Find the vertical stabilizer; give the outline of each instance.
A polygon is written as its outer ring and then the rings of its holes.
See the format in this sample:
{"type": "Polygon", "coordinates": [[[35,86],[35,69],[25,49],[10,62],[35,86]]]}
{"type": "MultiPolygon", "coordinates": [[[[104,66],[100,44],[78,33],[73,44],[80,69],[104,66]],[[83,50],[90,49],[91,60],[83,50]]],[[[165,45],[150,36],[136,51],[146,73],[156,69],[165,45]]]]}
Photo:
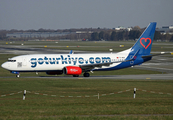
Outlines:
{"type": "Polygon", "coordinates": [[[156,24],[156,22],[153,22],[148,25],[148,26],[139,38],[138,40],[134,45],[131,50],[132,53],[136,51],[140,50],[138,54],[147,55],[149,55],[151,50],[154,36],[155,32],[156,24]]]}

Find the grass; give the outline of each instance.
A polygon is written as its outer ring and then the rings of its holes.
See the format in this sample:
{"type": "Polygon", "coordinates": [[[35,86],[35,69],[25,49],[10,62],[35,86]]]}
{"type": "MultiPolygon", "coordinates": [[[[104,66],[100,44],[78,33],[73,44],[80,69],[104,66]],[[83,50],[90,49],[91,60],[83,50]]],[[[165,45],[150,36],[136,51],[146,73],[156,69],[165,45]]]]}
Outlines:
{"type": "Polygon", "coordinates": [[[171,81],[166,81],[130,80],[101,80],[97,79],[91,80],[85,79],[81,80],[77,79],[62,79],[64,80],[56,79],[50,79],[32,78],[11,78],[7,79],[2,77],[0,81],[1,82],[0,87],[1,88],[0,95],[5,94],[16,93],[25,89],[31,91],[31,93],[27,93],[25,102],[22,99],[22,93],[19,94],[9,95],[5,97],[0,97],[0,118],[3,119],[67,119],[129,119],[153,119],[166,118],[170,119],[173,118],[172,116],[165,116],[161,114],[173,114],[173,96],[171,95],[145,92],[141,91],[137,91],[136,99],[133,99],[133,88],[141,89],[158,92],[168,93],[172,92],[173,82],[171,81]],[[117,94],[118,91],[123,91],[128,89],[132,89],[129,91],[117,94]],[[99,101],[97,97],[93,97],[93,95],[97,95],[99,93],[100,97],[99,101]],[[115,93],[113,96],[108,93],[115,93]],[[108,95],[102,96],[102,94],[108,94],[108,95]],[[87,95],[92,97],[83,97],[87,95]],[[58,95],[55,97],[50,95],[58,95]],[[84,96],[80,98],[76,96],[84,96]],[[148,114],[152,116],[144,116],[148,114]],[[34,93],[41,93],[38,95],[34,93]],[[49,94],[46,96],[42,94],[49,94]],[[59,97],[61,96],[67,96],[65,97],[59,97]],[[107,116],[101,116],[103,115],[109,115],[107,116]],[[157,116],[153,116],[156,114],[157,116]],[[67,97],[72,96],[74,97],[67,97]]]}

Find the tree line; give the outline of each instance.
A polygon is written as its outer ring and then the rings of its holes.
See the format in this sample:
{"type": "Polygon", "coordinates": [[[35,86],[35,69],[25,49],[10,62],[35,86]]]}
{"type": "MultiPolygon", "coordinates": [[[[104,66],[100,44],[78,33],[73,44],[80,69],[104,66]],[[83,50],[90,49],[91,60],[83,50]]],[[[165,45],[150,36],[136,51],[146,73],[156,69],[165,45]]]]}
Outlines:
{"type": "MultiPolygon", "coordinates": [[[[91,40],[94,41],[106,40],[107,41],[114,41],[129,40],[135,40],[139,38],[143,31],[144,30],[135,30],[127,31],[123,30],[121,31],[114,31],[108,32],[104,31],[98,32],[93,32],[91,35],[91,40]]],[[[155,31],[154,41],[155,40],[165,40],[172,41],[173,43],[173,35],[168,34],[168,33],[164,35],[159,32],[160,31],[155,31]]]]}
{"type": "Polygon", "coordinates": [[[99,32],[95,32],[91,34],[91,40],[99,40],[114,41],[127,40],[131,39],[134,40],[138,38],[140,36],[141,32],[142,31],[137,30],[133,30],[129,31],[121,30],[123,31],[112,31],[108,32],[102,31],[98,33],[99,32]]]}
{"type": "MultiPolygon", "coordinates": [[[[93,28],[75,29],[55,30],[45,29],[31,30],[24,30],[26,31],[20,30],[0,30],[0,40],[20,40],[37,39],[35,38],[10,38],[5,35],[9,33],[13,33],[22,32],[20,33],[29,32],[65,32],[70,32],[73,34],[70,34],[62,36],[54,37],[50,37],[46,38],[47,39],[56,40],[63,39],[78,40],[87,39],[91,41],[102,41],[100,40],[113,41],[130,40],[135,40],[140,37],[140,36],[145,29],[141,29],[138,27],[134,27],[131,31],[123,30],[107,29],[93,28]],[[85,31],[85,33],[76,33],[76,31],[85,31]]],[[[173,43],[173,35],[167,34],[169,33],[163,34],[156,30],[154,38],[154,40],[165,40],[172,41],[173,43]]],[[[45,38],[36,38],[39,39],[45,39],[45,38]]]]}

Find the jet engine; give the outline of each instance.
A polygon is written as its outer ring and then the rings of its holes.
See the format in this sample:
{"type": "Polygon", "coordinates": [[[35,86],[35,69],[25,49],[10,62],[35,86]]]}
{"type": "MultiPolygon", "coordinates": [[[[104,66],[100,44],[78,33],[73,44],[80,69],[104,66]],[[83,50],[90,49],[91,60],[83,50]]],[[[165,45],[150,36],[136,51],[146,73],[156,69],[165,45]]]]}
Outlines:
{"type": "Polygon", "coordinates": [[[69,75],[80,75],[82,73],[82,69],[80,67],[74,66],[66,66],[66,68],[65,66],[63,70],[64,74],[69,75]]]}

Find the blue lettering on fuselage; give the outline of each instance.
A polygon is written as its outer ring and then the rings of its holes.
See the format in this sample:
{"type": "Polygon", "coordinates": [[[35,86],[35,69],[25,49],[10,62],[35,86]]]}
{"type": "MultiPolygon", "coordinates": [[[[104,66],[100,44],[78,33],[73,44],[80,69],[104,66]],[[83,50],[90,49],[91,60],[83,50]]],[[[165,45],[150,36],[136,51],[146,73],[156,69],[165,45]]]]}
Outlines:
{"type": "Polygon", "coordinates": [[[64,56],[66,55],[60,55],[60,57],[57,57],[49,58],[46,56],[42,58],[32,58],[30,59],[31,67],[34,68],[38,65],[42,65],[45,64],[49,65],[50,63],[50,65],[59,64],[67,64],[76,65],[78,61],[79,64],[92,64],[96,63],[97,64],[102,63],[106,63],[111,62],[111,58],[109,57],[90,57],[87,59],[82,58],[84,57],[71,57],[70,55],[64,56]]]}
{"type": "Polygon", "coordinates": [[[34,58],[31,58],[31,67],[33,68],[37,66],[37,62],[35,61],[38,59],[34,58]]]}

